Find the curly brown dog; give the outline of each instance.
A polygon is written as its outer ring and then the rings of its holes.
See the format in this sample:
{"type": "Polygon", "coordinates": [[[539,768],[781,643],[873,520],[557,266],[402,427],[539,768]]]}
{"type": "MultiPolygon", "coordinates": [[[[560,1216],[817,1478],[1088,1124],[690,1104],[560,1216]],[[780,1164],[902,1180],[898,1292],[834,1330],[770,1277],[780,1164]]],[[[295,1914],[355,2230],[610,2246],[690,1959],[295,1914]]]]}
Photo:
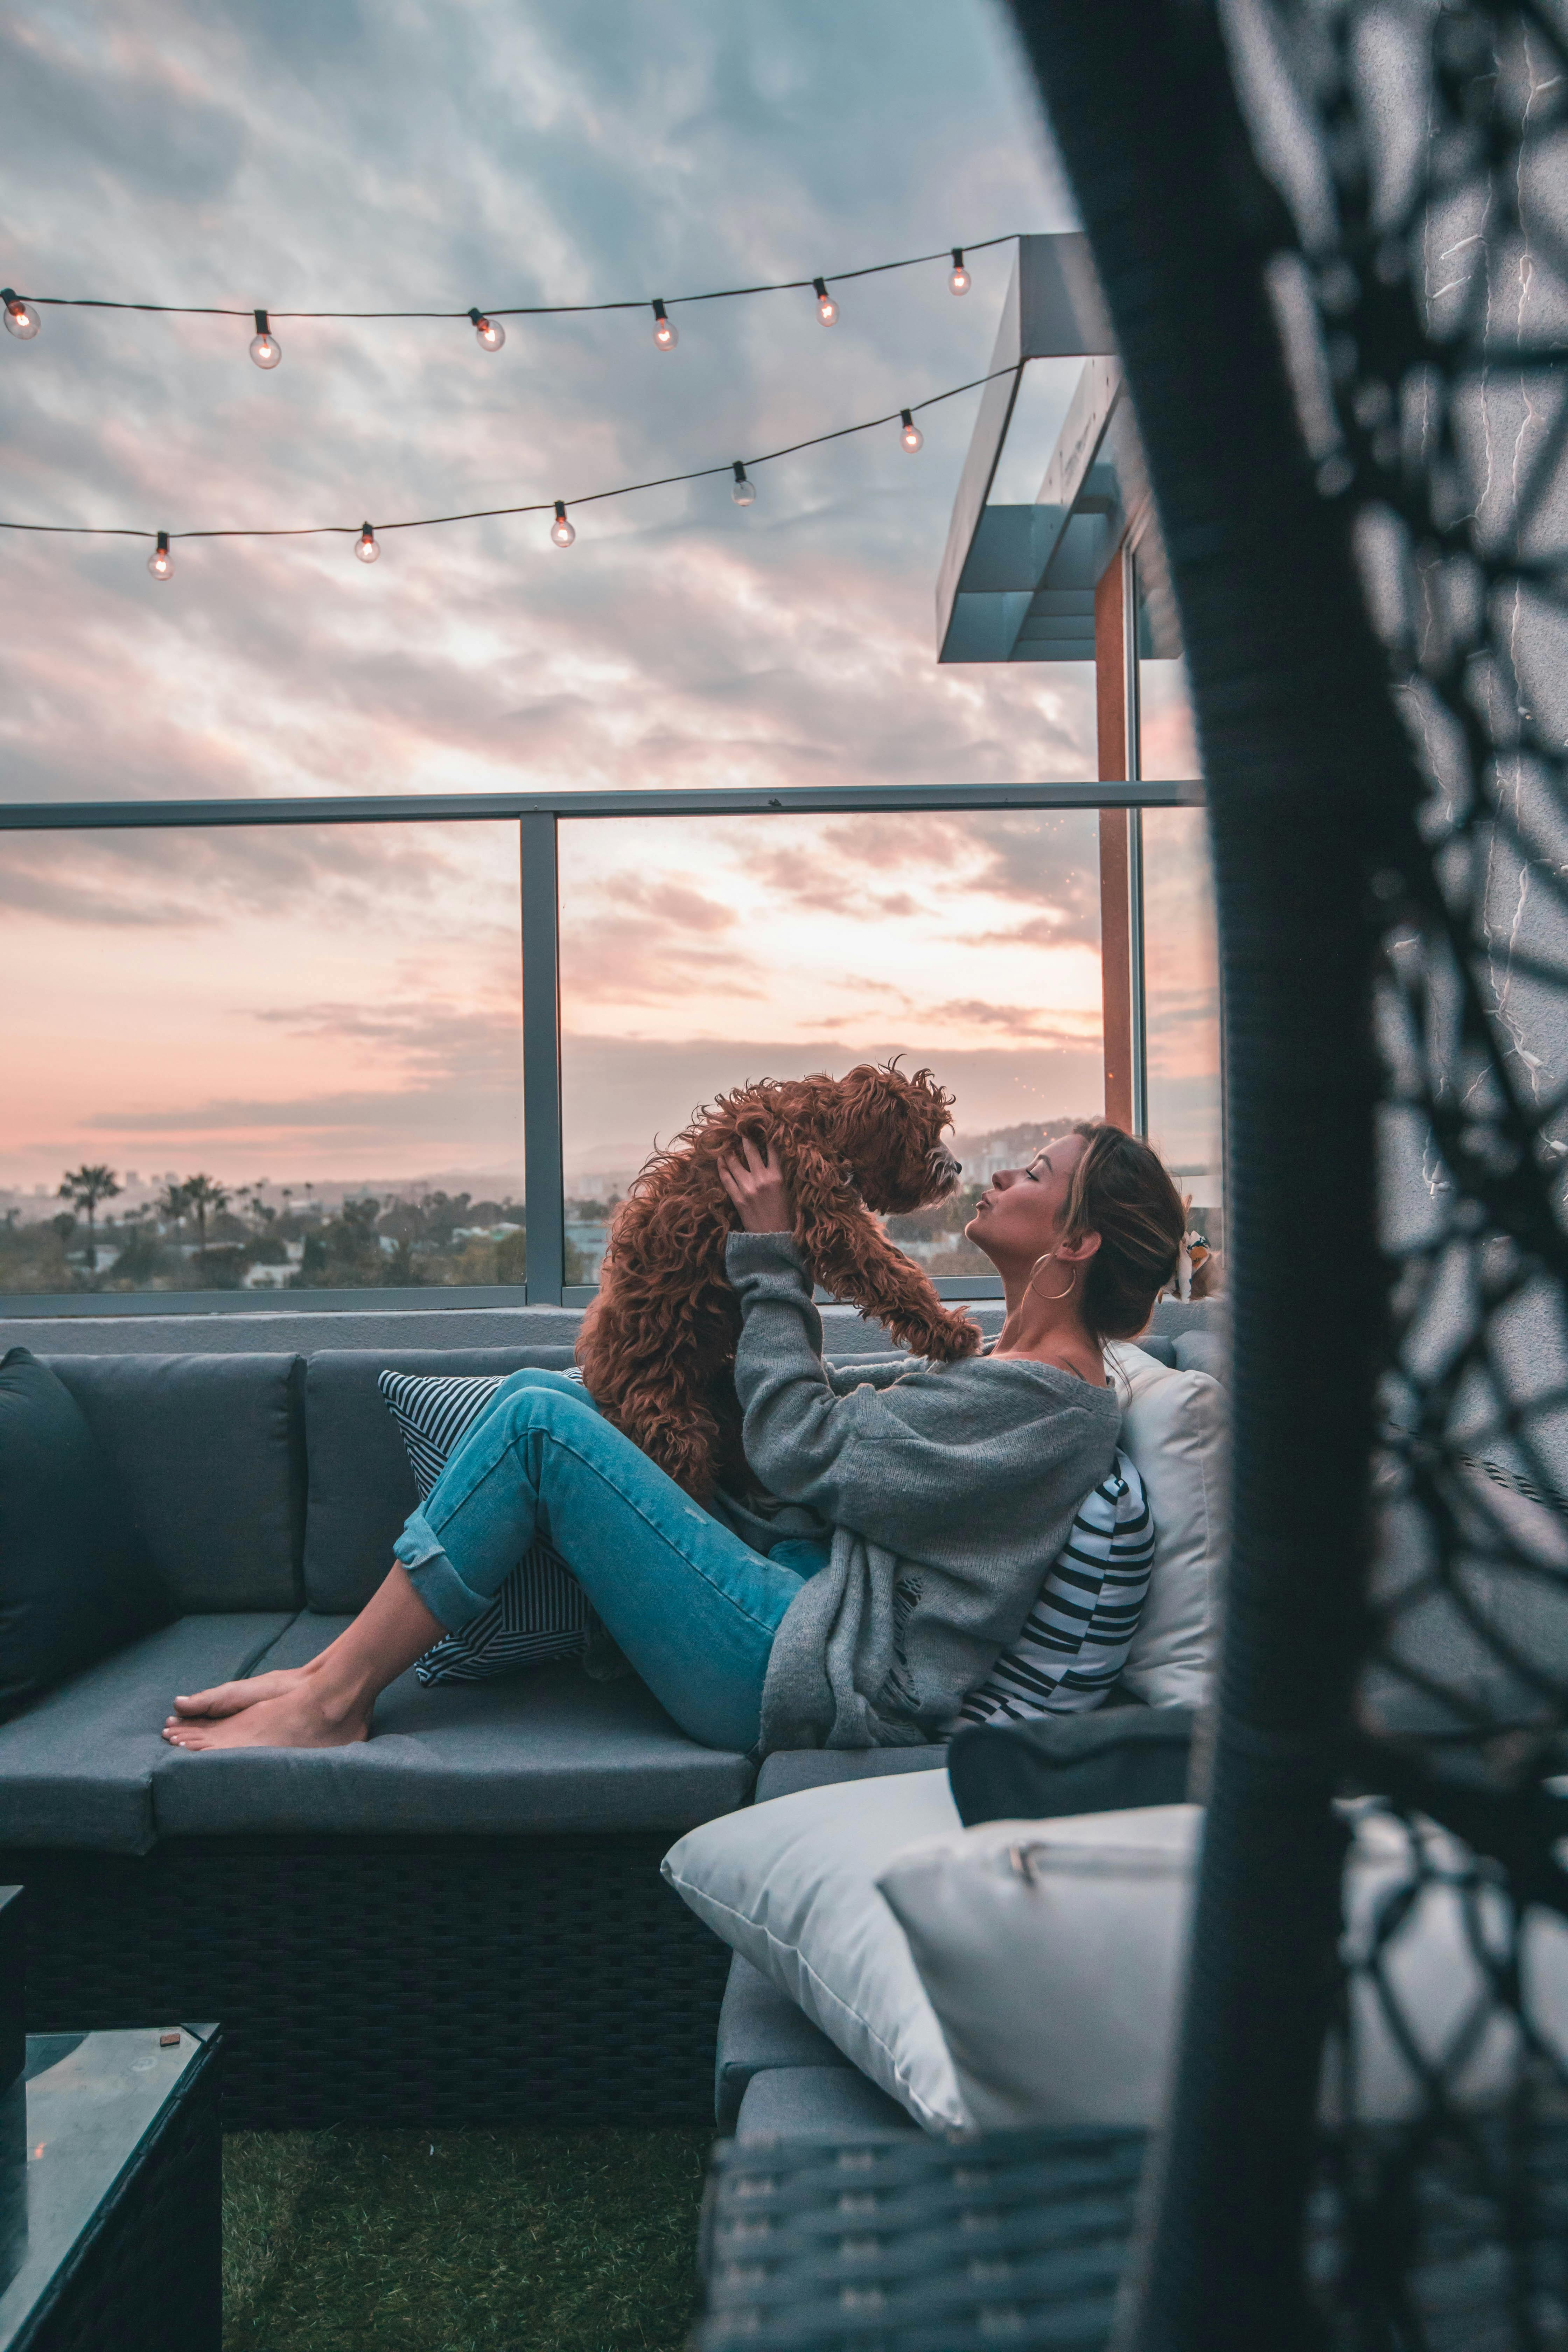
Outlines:
{"type": "Polygon", "coordinates": [[[870,1212],[905,1213],[949,1196],[962,1171],[941,1139],[953,1100],[927,1069],[905,1076],[894,1063],[860,1066],[837,1080],[825,1076],[745,1085],[702,1109],[668,1148],[653,1153],[614,1218],[597,1298],[586,1311],[576,1350],[586,1385],[606,1417],[699,1501],[717,1485],[742,1493],[751,1482],[741,1444],[741,1413],[732,1378],[741,1310],[724,1271],[724,1249],[735,1218],[716,1169],[743,1136],[775,1145],[795,1205],[795,1236],[816,1284],[883,1323],[899,1340],[935,1361],[963,1358],[980,1343],[976,1326],[942,1306],[931,1279],[890,1243],[870,1212]]]}

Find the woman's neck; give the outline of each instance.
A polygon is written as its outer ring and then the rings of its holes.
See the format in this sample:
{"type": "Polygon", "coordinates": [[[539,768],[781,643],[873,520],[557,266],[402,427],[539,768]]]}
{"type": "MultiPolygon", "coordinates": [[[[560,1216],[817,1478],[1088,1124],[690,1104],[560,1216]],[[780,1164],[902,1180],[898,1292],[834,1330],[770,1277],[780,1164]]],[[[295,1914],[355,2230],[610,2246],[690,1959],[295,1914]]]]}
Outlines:
{"type": "Polygon", "coordinates": [[[992,1354],[1026,1358],[1061,1365],[1095,1384],[1104,1384],[1103,1355],[1082,1322],[1078,1301],[1081,1282],[1076,1278],[1067,1297],[1051,1297],[1051,1290],[1062,1291],[1069,1268],[1053,1264],[1042,1268],[1000,1269],[1005,1303],[1004,1325],[992,1354]],[[1045,1289],[1032,1280],[1037,1272],[1045,1289]]]}

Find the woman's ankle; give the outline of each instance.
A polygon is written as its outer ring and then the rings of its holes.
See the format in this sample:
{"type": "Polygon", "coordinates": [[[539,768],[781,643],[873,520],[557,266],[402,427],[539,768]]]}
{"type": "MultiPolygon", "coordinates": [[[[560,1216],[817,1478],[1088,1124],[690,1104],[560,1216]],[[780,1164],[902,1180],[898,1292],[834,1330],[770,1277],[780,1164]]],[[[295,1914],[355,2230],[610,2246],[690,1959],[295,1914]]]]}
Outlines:
{"type": "Polygon", "coordinates": [[[330,1660],[329,1652],[310,1663],[313,1670],[308,1688],[309,1704],[332,1729],[340,1729],[357,1721],[368,1723],[378,1689],[349,1663],[330,1660]]]}

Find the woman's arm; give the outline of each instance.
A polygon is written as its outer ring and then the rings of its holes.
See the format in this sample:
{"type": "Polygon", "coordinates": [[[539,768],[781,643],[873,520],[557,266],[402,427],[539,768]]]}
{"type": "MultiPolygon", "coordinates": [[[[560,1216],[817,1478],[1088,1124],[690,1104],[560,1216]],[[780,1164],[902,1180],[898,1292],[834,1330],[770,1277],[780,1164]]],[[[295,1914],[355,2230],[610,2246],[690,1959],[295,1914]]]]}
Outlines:
{"type": "Polygon", "coordinates": [[[837,1522],[861,1411],[877,1392],[862,1383],[847,1395],[837,1393],[821,1355],[822,1327],[803,1257],[788,1231],[732,1234],[726,1246],[726,1271],[741,1300],[742,1326],[736,1351],[735,1381],[744,1415],[744,1441],[748,1456],[771,1492],[786,1500],[808,1501],[837,1522]]]}

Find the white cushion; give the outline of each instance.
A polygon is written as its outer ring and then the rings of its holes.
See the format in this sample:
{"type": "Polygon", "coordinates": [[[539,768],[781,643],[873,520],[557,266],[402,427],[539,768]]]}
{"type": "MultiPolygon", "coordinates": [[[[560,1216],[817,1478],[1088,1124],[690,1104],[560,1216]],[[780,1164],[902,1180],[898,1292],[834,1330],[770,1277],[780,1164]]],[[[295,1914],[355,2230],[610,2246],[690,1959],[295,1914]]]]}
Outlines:
{"type": "Polygon", "coordinates": [[[1106,1366],[1124,1406],[1121,1443],[1142,1475],[1156,1525],[1155,1559],[1147,1599],[1120,1680],[1135,1697],[1151,1706],[1206,1703],[1217,1636],[1220,1588],[1227,1543],[1227,1421],[1225,1392],[1214,1377],[1197,1370],[1179,1371],[1161,1364],[1131,1343],[1118,1342],[1106,1349],[1106,1366]]]}
{"type": "MultiPolygon", "coordinates": [[[[1038,2124],[1150,2126],[1160,2120],[1169,2077],[1202,1811],[1180,1805],[1034,1822],[995,1822],[942,1836],[894,1857],[879,1876],[948,2042],[963,2106],[982,2130],[1038,2124]]],[[[1424,1890],[1381,1953],[1383,1971],[1426,2067],[1436,2070],[1489,1986],[1468,1928],[1461,1885],[1469,1865],[1463,1847],[1426,1823],[1418,1828],[1427,1870],[1424,1890]]],[[[1352,1963],[1371,1953],[1379,1921],[1411,1874],[1407,1832],[1363,1802],[1344,1808],[1356,1833],[1346,1873],[1344,1951],[1352,1963]]],[[[1373,1983],[1358,1972],[1351,1988],[1359,2116],[1380,2124],[1418,2116],[1426,2102],[1426,2084],[1392,2032],[1373,1983]]],[[[1568,2051],[1568,1923],[1537,1907],[1527,1916],[1521,1945],[1531,2022],[1562,2061],[1568,2051]]],[[[1448,2095],[1464,2108],[1494,2103],[1506,2093],[1520,2057],[1518,2031],[1500,2006],[1447,2083],[1448,2095]]],[[[1478,1895],[1475,1916],[1492,1952],[1507,1948],[1503,1902],[1489,1887],[1478,1895]]],[[[1333,2049],[1324,2065],[1322,2113],[1333,2117],[1339,2084],[1333,2049]]]]}
{"type": "Polygon", "coordinates": [[[1183,1804],[1031,1822],[994,1822],[908,1849],[881,1870],[878,1886],[900,1924],[947,2042],[963,2109],[981,2130],[1029,2125],[1148,2125],[1157,2116],[1168,2063],[1201,1809],[1183,1804]]]}
{"type": "Polygon", "coordinates": [[[903,1848],[960,1825],[945,1773],[921,1771],[796,1792],[710,1822],[684,1836],[663,1860],[663,1876],[708,1926],[791,1997],[848,2059],[931,2131],[960,2130],[968,2125],[948,2051],[900,1928],[876,1885],[878,1874],[903,1848]]]}

